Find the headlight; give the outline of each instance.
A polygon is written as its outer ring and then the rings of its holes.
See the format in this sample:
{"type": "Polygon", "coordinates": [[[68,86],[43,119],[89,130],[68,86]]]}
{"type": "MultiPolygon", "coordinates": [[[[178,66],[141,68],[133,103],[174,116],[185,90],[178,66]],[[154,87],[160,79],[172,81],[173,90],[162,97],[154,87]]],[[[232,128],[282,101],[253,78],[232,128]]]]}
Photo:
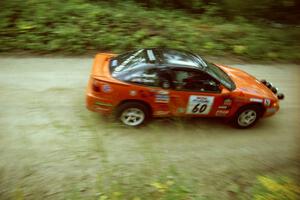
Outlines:
{"type": "Polygon", "coordinates": [[[263,80],[259,81],[265,85],[267,82],[265,79],[261,79],[263,80]]]}
{"type": "Polygon", "coordinates": [[[273,86],[271,82],[267,82],[265,85],[269,88],[271,89],[273,86]]]}
{"type": "Polygon", "coordinates": [[[271,89],[271,91],[275,94],[277,94],[278,90],[279,89],[273,86],[271,89]]]}

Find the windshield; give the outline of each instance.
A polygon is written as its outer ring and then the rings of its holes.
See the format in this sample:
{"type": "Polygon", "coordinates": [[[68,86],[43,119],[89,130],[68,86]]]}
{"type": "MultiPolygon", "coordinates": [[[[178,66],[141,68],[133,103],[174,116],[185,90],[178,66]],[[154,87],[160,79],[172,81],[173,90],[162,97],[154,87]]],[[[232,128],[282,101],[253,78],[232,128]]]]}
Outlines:
{"type": "Polygon", "coordinates": [[[230,90],[234,90],[235,89],[235,85],[234,83],[228,75],[221,69],[212,63],[208,62],[196,54],[190,53],[191,57],[195,58],[196,56],[197,60],[197,67],[198,67],[216,79],[223,85],[230,90]]]}
{"type": "Polygon", "coordinates": [[[194,67],[199,67],[199,61],[198,57],[197,57],[192,54],[188,52],[171,49],[164,49],[164,50],[160,52],[160,56],[165,64],[169,64],[182,65],[194,67]]]}
{"type": "Polygon", "coordinates": [[[233,90],[235,89],[235,85],[234,83],[226,73],[221,69],[212,63],[206,62],[205,60],[205,62],[207,66],[205,69],[206,72],[213,77],[219,81],[227,88],[231,90],[233,90]]]}

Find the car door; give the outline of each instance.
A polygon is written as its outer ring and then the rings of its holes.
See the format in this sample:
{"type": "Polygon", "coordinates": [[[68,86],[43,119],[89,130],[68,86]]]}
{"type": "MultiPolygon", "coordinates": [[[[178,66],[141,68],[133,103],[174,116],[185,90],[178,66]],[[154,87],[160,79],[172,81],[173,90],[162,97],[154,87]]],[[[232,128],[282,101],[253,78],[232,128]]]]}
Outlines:
{"type": "Polygon", "coordinates": [[[208,74],[199,70],[183,68],[177,68],[172,70],[173,78],[173,87],[170,91],[170,95],[169,108],[172,114],[176,116],[187,116],[204,117],[219,116],[228,114],[230,110],[226,109],[222,110],[224,108],[224,101],[227,99],[229,92],[228,90],[220,85],[220,83],[208,74]]]}

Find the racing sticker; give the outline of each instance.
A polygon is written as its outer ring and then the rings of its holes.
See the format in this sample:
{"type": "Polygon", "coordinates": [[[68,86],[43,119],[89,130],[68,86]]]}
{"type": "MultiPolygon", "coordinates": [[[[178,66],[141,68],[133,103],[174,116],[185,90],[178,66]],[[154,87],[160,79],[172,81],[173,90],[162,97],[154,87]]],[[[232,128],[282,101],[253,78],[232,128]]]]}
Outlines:
{"type": "Polygon", "coordinates": [[[229,112],[229,110],[217,110],[215,115],[218,116],[226,116],[229,112]]]}
{"type": "Polygon", "coordinates": [[[251,103],[252,102],[256,102],[261,103],[264,101],[262,99],[256,98],[250,98],[251,103]]]}
{"type": "Polygon", "coordinates": [[[133,90],[129,90],[131,91],[129,92],[130,96],[136,96],[137,95],[137,91],[133,90]]]}
{"type": "Polygon", "coordinates": [[[200,96],[190,95],[188,105],[186,113],[189,114],[208,114],[210,111],[214,101],[214,97],[212,96],[200,96]]]}
{"type": "Polygon", "coordinates": [[[168,103],[170,98],[169,95],[168,91],[158,91],[156,95],[155,93],[155,102],[158,103],[168,103]]]}
{"type": "Polygon", "coordinates": [[[110,85],[106,84],[104,85],[102,85],[102,91],[106,93],[108,93],[112,91],[112,87],[111,89],[110,85]]]}
{"type": "Polygon", "coordinates": [[[224,99],[223,105],[228,106],[230,106],[232,104],[232,100],[233,99],[228,98],[224,99]]]}

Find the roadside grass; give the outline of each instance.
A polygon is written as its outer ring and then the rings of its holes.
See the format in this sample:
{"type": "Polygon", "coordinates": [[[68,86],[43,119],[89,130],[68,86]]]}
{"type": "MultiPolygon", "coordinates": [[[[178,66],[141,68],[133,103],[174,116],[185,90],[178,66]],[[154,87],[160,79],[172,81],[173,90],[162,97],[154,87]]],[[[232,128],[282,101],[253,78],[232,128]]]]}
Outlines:
{"type": "Polygon", "coordinates": [[[110,3],[80,0],[68,1],[59,1],[43,0],[39,1],[5,0],[0,6],[0,52],[9,52],[22,51],[36,53],[59,53],[78,55],[106,51],[120,52],[135,48],[160,46],[191,50],[197,53],[215,56],[232,56],[261,60],[300,61],[300,27],[291,25],[275,24],[260,21],[255,22],[239,17],[229,21],[209,13],[200,15],[191,15],[183,11],[158,9],[159,8],[147,9],[129,1],[110,3]]]}
{"type": "MultiPolygon", "coordinates": [[[[223,186],[220,190],[208,193],[202,191],[203,187],[208,188],[203,182],[195,177],[184,176],[176,170],[175,166],[169,166],[169,168],[159,173],[149,175],[143,171],[138,171],[134,174],[127,174],[123,172],[121,167],[110,165],[104,173],[102,172],[95,174],[96,179],[93,183],[81,182],[70,182],[60,191],[51,194],[44,188],[35,188],[29,196],[26,188],[16,187],[11,199],[21,200],[30,199],[38,199],[42,196],[46,199],[86,200],[164,200],[209,200],[223,198],[221,199],[258,200],[298,200],[300,196],[300,185],[296,183],[293,179],[287,176],[271,175],[261,175],[251,179],[243,177],[243,181],[235,181],[227,182],[223,180],[219,180],[223,186]],[[224,194],[222,190],[226,190],[224,194]],[[224,195],[216,195],[220,193],[224,195]]],[[[208,180],[207,184],[211,183],[208,180]]]]}
{"type": "Polygon", "coordinates": [[[300,185],[299,185],[292,179],[288,177],[282,176],[258,176],[257,181],[253,188],[253,199],[256,200],[263,200],[267,199],[278,200],[295,200],[300,199],[300,185]]]}
{"type": "Polygon", "coordinates": [[[104,173],[95,174],[97,180],[92,185],[84,183],[71,183],[63,188],[60,194],[56,193],[45,195],[49,192],[41,187],[39,189],[35,188],[28,196],[28,188],[16,187],[11,199],[21,200],[28,199],[38,199],[42,196],[46,199],[52,199],[51,195],[56,195],[55,199],[81,200],[85,199],[102,200],[119,200],[123,199],[130,200],[153,199],[169,200],[174,199],[209,199],[207,198],[202,198],[201,195],[197,194],[197,181],[194,179],[189,180],[178,175],[177,173],[170,170],[166,173],[157,174],[150,177],[141,173],[133,175],[127,175],[122,173],[122,169],[116,167],[112,167],[104,173]]]}

